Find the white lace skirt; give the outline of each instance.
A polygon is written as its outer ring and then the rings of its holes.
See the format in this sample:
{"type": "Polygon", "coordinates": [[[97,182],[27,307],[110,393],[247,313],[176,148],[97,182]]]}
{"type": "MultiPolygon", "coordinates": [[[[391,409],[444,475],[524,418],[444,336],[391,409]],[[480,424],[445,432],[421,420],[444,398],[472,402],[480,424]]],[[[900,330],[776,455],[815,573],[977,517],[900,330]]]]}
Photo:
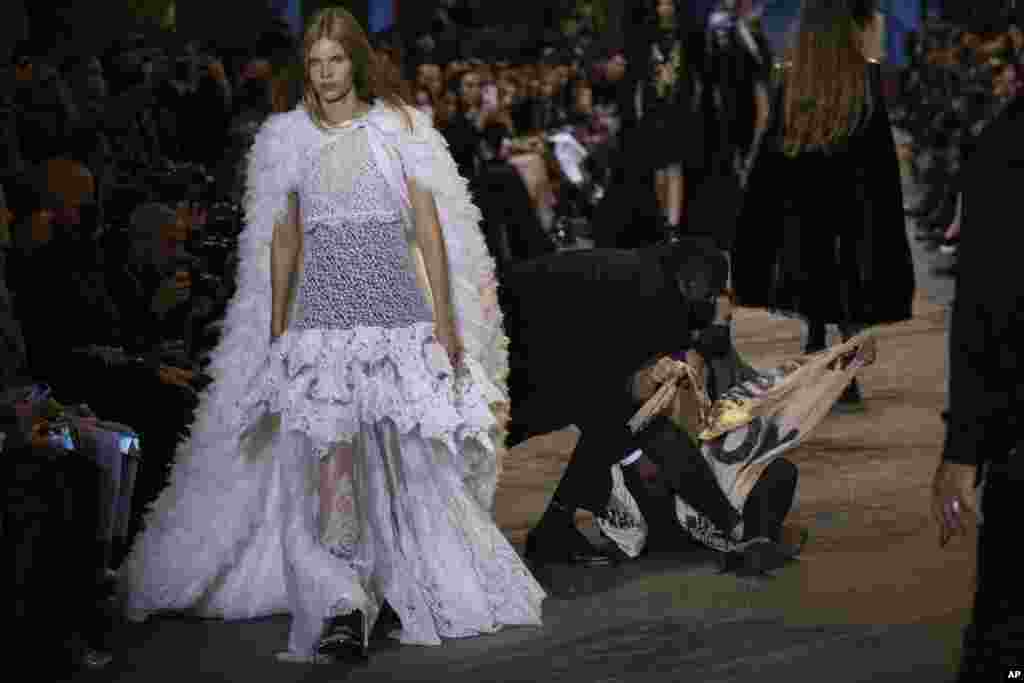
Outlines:
{"type": "Polygon", "coordinates": [[[506,625],[540,625],[544,593],[486,511],[466,488],[467,451],[493,448],[489,435],[496,425],[489,407],[487,388],[470,379],[456,387],[446,353],[433,337],[432,323],[403,328],[289,332],[277,345],[260,390],[272,413],[281,413],[281,439],[277,454],[281,462],[284,574],[293,623],[288,650],[295,654],[309,653],[316,645],[326,618],[358,609],[374,620],[383,600],[387,600],[403,621],[398,638],[405,644],[438,645],[442,638],[456,638],[494,632],[506,625]],[[351,447],[352,474],[337,482],[330,521],[320,520],[320,461],[341,443],[351,447]]]}

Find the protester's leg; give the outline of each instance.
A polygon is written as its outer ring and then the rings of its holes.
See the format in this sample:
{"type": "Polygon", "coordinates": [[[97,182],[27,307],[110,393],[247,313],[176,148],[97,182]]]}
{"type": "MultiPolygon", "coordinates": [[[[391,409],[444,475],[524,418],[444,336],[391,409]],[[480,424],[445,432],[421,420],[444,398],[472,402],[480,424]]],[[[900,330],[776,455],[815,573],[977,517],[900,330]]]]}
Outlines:
{"type": "Polygon", "coordinates": [[[965,633],[959,681],[1007,680],[1010,671],[1024,669],[1024,591],[1017,575],[1018,565],[1012,559],[1012,543],[1007,541],[1015,537],[1019,506],[1015,497],[1024,481],[1024,463],[1019,452],[1012,464],[989,468],[982,500],[984,522],[980,527],[978,551],[977,586],[971,623],[965,633]]]}
{"type": "Polygon", "coordinates": [[[765,537],[777,542],[781,534],[783,523],[792,506],[799,472],[793,463],[783,458],[778,458],[767,466],[748,497],[743,509],[744,533],[747,538],[765,537]]]}
{"type": "Polygon", "coordinates": [[[698,448],[684,431],[667,418],[661,417],[648,427],[649,433],[645,440],[644,451],[662,470],[666,482],[670,490],[708,518],[716,527],[726,533],[731,532],[740,521],[740,516],[725,495],[711,468],[698,448]]]}

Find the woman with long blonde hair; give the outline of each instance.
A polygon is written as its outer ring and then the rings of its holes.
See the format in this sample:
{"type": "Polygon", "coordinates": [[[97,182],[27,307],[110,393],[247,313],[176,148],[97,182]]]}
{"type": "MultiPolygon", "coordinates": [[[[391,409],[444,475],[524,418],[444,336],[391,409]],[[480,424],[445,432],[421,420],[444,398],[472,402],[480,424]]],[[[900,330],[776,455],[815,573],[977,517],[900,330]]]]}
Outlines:
{"type": "Polygon", "coordinates": [[[330,8],[314,16],[305,34],[303,103],[266,121],[255,139],[247,176],[247,227],[241,238],[238,292],[229,307],[210,369],[216,380],[204,394],[190,438],[181,446],[170,482],[146,519],[146,528],[120,572],[126,612],[136,620],[166,609],[232,619],[287,613],[293,617],[285,661],[324,662],[365,658],[372,626],[382,619],[401,642],[424,645],[496,631],[506,625],[540,625],[543,592],[491,517],[503,439],[499,418],[507,407],[507,357],[492,261],[478,226],[480,216],[440,136],[423,114],[405,104],[394,70],[382,68],[357,22],[343,9],[330,8]]]}
{"type": "MultiPolygon", "coordinates": [[[[836,324],[845,340],[867,327],[911,318],[915,275],[903,215],[902,186],[892,131],[882,91],[880,66],[882,19],[873,0],[803,0],[798,31],[786,62],[777,67],[779,87],[771,122],[763,137],[751,172],[733,251],[733,284],[738,305],[761,307],[796,315],[808,323],[807,354],[825,349],[827,324],[836,324]]],[[[859,410],[863,407],[858,385],[853,382],[837,405],[840,410],[859,410]]]]}

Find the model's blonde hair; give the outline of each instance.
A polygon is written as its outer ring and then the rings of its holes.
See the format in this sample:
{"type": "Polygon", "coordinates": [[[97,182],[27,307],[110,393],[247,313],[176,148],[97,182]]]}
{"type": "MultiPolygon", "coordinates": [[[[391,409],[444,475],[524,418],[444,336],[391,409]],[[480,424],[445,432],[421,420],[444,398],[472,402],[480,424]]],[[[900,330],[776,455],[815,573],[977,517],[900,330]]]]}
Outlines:
{"type": "Polygon", "coordinates": [[[379,98],[403,116],[411,131],[412,121],[406,108],[408,104],[402,94],[405,88],[399,74],[390,65],[381,63],[381,59],[370,46],[366,33],[355,18],[346,10],[340,7],[330,7],[318,11],[311,19],[306,29],[303,44],[303,104],[317,126],[325,127],[326,113],[310,77],[309,57],[314,45],[323,38],[341,44],[352,63],[353,73],[353,85],[359,98],[370,103],[379,98]]]}
{"type": "Polygon", "coordinates": [[[783,105],[783,146],[786,153],[792,155],[811,149],[826,149],[849,136],[862,120],[867,102],[867,78],[862,33],[875,16],[874,0],[804,0],[801,8],[799,28],[785,71],[785,93],[783,105]]]}

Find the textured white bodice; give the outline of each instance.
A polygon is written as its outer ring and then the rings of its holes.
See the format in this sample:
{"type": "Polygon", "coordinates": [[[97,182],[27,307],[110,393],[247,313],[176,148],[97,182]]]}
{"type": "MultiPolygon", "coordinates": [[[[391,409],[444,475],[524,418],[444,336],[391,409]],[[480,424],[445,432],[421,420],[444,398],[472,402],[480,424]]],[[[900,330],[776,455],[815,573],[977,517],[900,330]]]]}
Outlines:
{"type": "Polygon", "coordinates": [[[417,280],[411,259],[410,240],[400,203],[374,159],[364,126],[355,124],[347,128],[325,134],[325,142],[310,149],[299,173],[299,201],[304,233],[303,270],[299,285],[294,329],[350,329],[357,326],[396,328],[434,320],[428,301],[417,280]]]}

